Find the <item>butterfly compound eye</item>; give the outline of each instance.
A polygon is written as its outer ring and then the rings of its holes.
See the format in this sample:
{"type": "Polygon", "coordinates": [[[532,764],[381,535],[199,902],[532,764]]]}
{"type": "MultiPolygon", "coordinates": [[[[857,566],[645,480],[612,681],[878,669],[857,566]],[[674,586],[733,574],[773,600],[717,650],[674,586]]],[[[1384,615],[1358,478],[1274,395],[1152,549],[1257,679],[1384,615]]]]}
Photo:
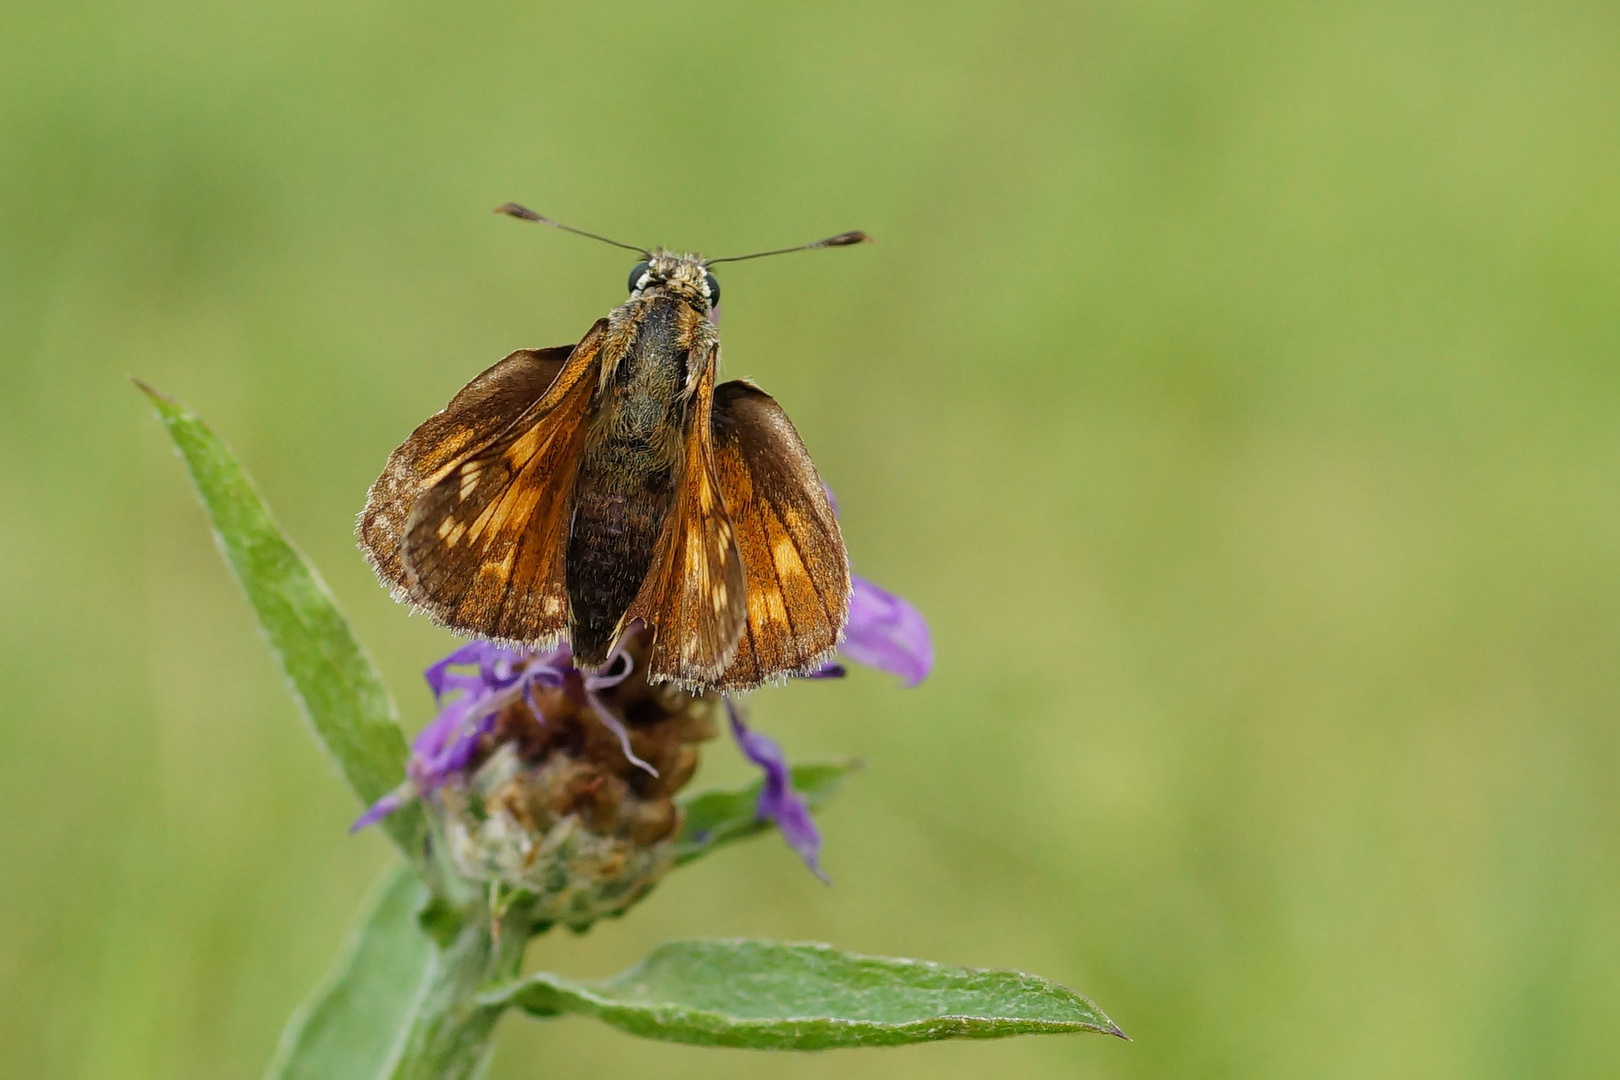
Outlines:
{"type": "Polygon", "coordinates": [[[650,262],[643,261],[635,265],[630,274],[628,280],[628,291],[633,293],[638,287],[642,279],[650,269],[650,262]]]}
{"type": "Polygon", "coordinates": [[[705,273],[705,281],[709,296],[709,300],[711,307],[717,307],[720,302],[720,286],[718,280],[711,274],[705,273]]]}

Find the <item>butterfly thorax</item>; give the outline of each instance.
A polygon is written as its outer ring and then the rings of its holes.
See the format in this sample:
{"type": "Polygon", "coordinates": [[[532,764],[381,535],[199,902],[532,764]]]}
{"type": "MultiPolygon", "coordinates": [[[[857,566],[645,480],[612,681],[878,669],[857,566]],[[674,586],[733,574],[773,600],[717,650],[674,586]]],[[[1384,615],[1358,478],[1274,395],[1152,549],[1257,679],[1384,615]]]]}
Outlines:
{"type": "Polygon", "coordinates": [[[611,314],[593,413],[577,476],[565,568],[572,646],[579,662],[587,666],[604,664],[621,631],[623,619],[647,575],[679,484],[689,400],[699,374],[716,353],[716,336],[706,312],[672,289],[648,288],[611,314]]]}

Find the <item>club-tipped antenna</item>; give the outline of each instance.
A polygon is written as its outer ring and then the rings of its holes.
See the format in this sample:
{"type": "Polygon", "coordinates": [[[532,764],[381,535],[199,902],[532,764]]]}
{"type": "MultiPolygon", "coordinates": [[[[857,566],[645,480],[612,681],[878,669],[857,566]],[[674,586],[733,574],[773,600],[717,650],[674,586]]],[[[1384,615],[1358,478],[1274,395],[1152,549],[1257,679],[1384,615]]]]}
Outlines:
{"type": "Polygon", "coordinates": [[[870,237],[863,232],[857,230],[843,233],[814,242],[790,247],[759,252],[746,255],[703,260],[706,266],[720,263],[740,261],[762,257],[812,249],[848,246],[870,241],[870,237]]]}
{"type": "Polygon", "coordinates": [[[509,202],[497,208],[495,212],[523,220],[543,224],[639,253],[648,259],[652,259],[652,252],[639,246],[627,244],[593,233],[573,227],[546,217],[516,203],[509,202]]]}

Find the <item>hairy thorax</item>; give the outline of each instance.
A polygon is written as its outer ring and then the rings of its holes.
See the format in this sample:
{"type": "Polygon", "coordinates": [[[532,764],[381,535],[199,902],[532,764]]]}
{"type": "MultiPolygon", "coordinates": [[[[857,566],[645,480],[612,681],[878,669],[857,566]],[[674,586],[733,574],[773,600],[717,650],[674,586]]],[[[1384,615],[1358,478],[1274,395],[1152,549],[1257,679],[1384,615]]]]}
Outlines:
{"type": "Polygon", "coordinates": [[[588,435],[575,488],[574,511],[566,558],[566,581],[570,604],[570,638],[578,660],[588,666],[605,662],[619,632],[621,622],[648,571],[679,479],[693,355],[704,359],[707,320],[684,301],[668,296],[649,296],[626,303],[610,319],[596,419],[588,435]]]}

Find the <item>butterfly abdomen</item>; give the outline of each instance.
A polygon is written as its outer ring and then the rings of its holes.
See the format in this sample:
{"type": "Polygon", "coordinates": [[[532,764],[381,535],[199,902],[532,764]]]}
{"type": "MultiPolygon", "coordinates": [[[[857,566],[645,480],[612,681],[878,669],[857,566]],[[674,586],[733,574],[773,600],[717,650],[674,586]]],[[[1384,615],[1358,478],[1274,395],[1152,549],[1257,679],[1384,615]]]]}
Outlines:
{"type": "Polygon", "coordinates": [[[688,351],[680,339],[678,301],[665,299],[648,304],[638,314],[638,330],[599,393],[595,416],[584,449],[574,491],[574,509],[566,553],[565,578],[569,602],[570,640],[577,660],[587,667],[605,663],[620,631],[620,625],[647,574],[673,500],[683,441],[688,351]]]}

